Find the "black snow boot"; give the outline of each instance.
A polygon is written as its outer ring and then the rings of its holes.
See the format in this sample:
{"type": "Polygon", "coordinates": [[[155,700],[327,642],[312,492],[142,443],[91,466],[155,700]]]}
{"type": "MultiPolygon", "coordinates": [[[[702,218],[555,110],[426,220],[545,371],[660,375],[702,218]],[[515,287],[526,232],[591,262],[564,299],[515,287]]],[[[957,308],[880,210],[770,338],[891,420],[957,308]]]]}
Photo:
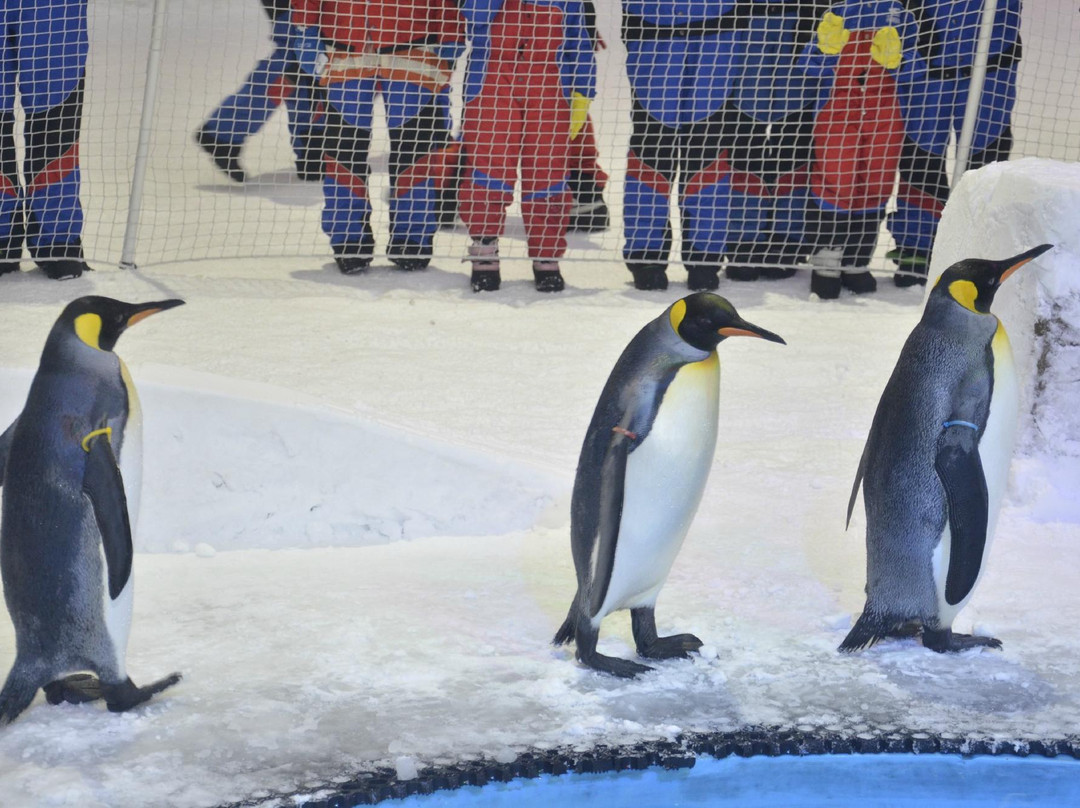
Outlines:
{"type": "Polygon", "coordinates": [[[216,167],[231,179],[242,184],[246,178],[245,173],[239,162],[241,144],[226,144],[215,139],[213,135],[200,128],[195,134],[195,141],[212,159],[216,167]]]}
{"type": "Polygon", "coordinates": [[[688,273],[687,286],[690,291],[711,291],[716,290],[719,286],[719,269],[716,267],[688,266],[688,273]]]}
{"type": "Polygon", "coordinates": [[[634,264],[627,265],[633,276],[635,288],[639,290],[665,290],[668,286],[668,279],[666,275],[666,266],[662,264],[634,264]]]}
{"type": "Polygon", "coordinates": [[[366,251],[363,245],[347,243],[333,246],[336,264],[341,273],[347,275],[355,275],[365,272],[371,264],[373,257],[370,246],[366,251]]]}
{"type": "Polygon", "coordinates": [[[85,261],[78,259],[64,259],[56,261],[43,262],[41,266],[46,275],[51,279],[56,280],[62,280],[78,278],[85,272],[90,270],[85,261]]]}

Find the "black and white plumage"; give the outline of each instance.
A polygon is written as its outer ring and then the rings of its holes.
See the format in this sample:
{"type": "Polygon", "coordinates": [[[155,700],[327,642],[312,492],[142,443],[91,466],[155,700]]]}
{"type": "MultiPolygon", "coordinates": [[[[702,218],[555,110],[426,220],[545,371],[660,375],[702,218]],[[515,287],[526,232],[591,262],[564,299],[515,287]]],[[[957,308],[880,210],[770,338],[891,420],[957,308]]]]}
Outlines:
{"type": "Polygon", "coordinates": [[[702,645],[692,634],[657,637],[654,613],[655,601],[686,535],[701,498],[713,459],[717,435],[720,366],[715,347],[730,336],[752,336],[783,343],[780,337],[743,320],[726,299],[703,291],[677,301],[636,335],[619,358],[601,394],[581,449],[571,508],[571,536],[578,586],[569,614],[553,640],[557,645],[575,640],[577,658],[588,667],[627,678],[649,669],[646,665],[598,654],[596,648],[600,623],[611,612],[630,608],[635,641],[640,656],[659,659],[685,656],[702,645]]]}
{"type": "Polygon", "coordinates": [[[50,703],[89,701],[103,697],[111,711],[127,710],[180,680],[177,673],[140,689],[127,677],[125,659],[132,607],[132,527],[137,515],[141,460],[141,415],[138,398],[125,365],[111,349],[126,328],[151,314],[183,304],[179,299],[134,305],[103,297],[88,296],[69,303],[52,328],[21,414],[0,438],[0,492],[3,498],[0,526],[0,561],[5,599],[16,633],[16,659],[0,693],[0,725],[15,720],[42,687],[50,703]]]}
{"type": "Polygon", "coordinates": [[[921,630],[923,645],[941,653],[979,646],[1001,647],[995,638],[953,634],[953,620],[969,599],[984,568],[1008,474],[1018,415],[1019,386],[1007,333],[989,307],[1002,280],[1052,246],[1046,244],[1002,261],[968,259],[947,268],[931,291],[921,319],[906,342],[880,400],[860,462],[848,507],[849,522],[861,484],[866,515],[867,577],[865,610],[839,648],[853,652],[890,636],[909,636],[921,630]]]}

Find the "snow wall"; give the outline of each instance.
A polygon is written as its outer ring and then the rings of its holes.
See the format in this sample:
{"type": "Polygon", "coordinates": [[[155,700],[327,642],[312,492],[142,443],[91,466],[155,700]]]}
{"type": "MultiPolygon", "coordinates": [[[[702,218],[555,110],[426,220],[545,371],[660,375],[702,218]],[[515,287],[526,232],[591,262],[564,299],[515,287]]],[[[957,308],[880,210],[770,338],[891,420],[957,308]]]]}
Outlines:
{"type": "Polygon", "coordinates": [[[965,174],[952,193],[943,214],[933,252],[928,289],[946,268],[964,258],[1004,259],[1046,242],[1056,247],[1010,277],[995,297],[993,310],[1004,323],[1012,343],[1021,384],[1021,420],[1012,470],[1011,495],[1015,504],[1029,507],[1034,520],[1080,522],[1080,501],[1075,494],[1080,486],[1080,164],[1030,158],[998,163],[965,174]]]}
{"type": "MultiPolygon", "coordinates": [[[[143,483],[135,550],[154,552],[190,552],[205,556],[220,550],[362,546],[437,536],[500,535],[533,527],[542,516],[561,507],[563,483],[544,471],[365,419],[290,390],[171,367],[148,365],[134,371],[144,412],[143,483]]],[[[32,372],[0,370],[0,431],[21,411],[32,376],[32,372]]]]}

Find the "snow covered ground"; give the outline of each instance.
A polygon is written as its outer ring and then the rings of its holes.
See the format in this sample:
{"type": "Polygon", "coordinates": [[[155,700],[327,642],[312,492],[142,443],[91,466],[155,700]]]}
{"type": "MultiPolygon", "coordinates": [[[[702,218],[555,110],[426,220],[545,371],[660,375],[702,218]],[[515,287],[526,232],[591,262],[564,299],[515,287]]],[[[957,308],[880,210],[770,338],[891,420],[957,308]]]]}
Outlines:
{"type": "MultiPolygon", "coordinates": [[[[499,294],[474,296],[458,261],[441,259],[424,274],[398,274],[379,261],[368,276],[344,279],[325,258],[238,259],[149,265],[186,254],[327,251],[317,228],[319,189],[292,180],[280,114],[246,155],[256,180],[242,189],[219,177],[189,140],[200,119],[266,49],[257,4],[214,1],[173,2],[165,51],[216,77],[214,85],[170,63],[159,107],[139,272],[116,271],[139,93],[138,48],[112,47],[133,31],[148,33],[150,0],[94,5],[94,41],[84,142],[92,276],[57,284],[36,271],[0,278],[0,427],[18,414],[48,329],[66,301],[91,292],[136,301],[182,296],[189,304],[138,325],[118,345],[142,393],[146,414],[145,485],[135,558],[135,617],[127,662],[137,683],[182,670],[184,682],[131,714],[109,715],[101,705],[48,707],[41,698],[0,736],[0,806],[207,806],[315,786],[380,763],[407,773],[418,765],[482,755],[506,761],[524,748],[623,742],[761,724],[858,732],[871,728],[1032,739],[1071,735],[1080,724],[1080,607],[1073,592],[1080,526],[1061,520],[1071,509],[1039,497],[1040,456],[1020,456],[986,574],[956,627],[1000,636],[1005,650],[943,657],[904,641],[845,658],[834,652],[862,601],[864,558],[861,514],[845,533],[844,511],[863,440],[899,348],[920,314],[921,293],[883,283],[878,295],[826,304],[807,299],[808,277],[721,288],[747,318],[786,337],[787,347],[740,339],[724,345],[719,445],[706,497],[658,605],[660,631],[693,631],[707,642],[702,654],[628,683],[594,675],[549,643],[575,591],[568,522],[569,491],[584,429],[612,364],[634,332],[685,291],[680,268],[668,293],[636,293],[623,266],[604,260],[569,263],[567,292],[548,298],[534,293],[526,261],[507,262],[499,294]]],[[[630,655],[629,620],[620,615],[606,622],[602,652],[630,655]]],[[[617,134],[608,168],[618,173],[627,127],[601,104],[597,117],[617,134]]],[[[576,256],[612,256],[613,235],[575,241],[576,256]]],[[[0,615],[0,674],[13,660],[13,631],[0,615]]],[[[1074,490],[1080,469],[1066,456],[1054,490],[1074,490]]],[[[461,232],[441,241],[450,254],[463,252],[461,232]]],[[[617,64],[614,17],[602,20],[617,64]]]]}
{"type": "MultiPolygon", "coordinates": [[[[1043,521],[1045,513],[1015,500],[1004,509],[986,576],[957,624],[1003,638],[1005,651],[938,656],[911,642],[892,643],[850,658],[834,651],[863,599],[862,519],[843,532],[845,501],[873,409],[902,342],[919,315],[920,292],[884,286],[874,297],[824,304],[807,299],[806,278],[721,288],[746,317],[785,336],[788,347],[747,340],[724,344],[720,441],[705,500],[658,605],[661,631],[694,631],[707,642],[700,658],[666,664],[635,682],[614,681],[579,668],[568,651],[548,645],[575,589],[568,540],[568,494],[583,431],[610,366],[633,333],[684,291],[636,293],[615,264],[575,266],[564,295],[540,298],[523,279],[490,296],[464,293],[464,269],[447,264],[413,276],[378,267],[368,277],[345,279],[328,262],[229,262],[161,268],[146,274],[101,268],[88,278],[55,284],[36,272],[3,278],[0,317],[0,421],[17,414],[46,333],[65,301],[89,292],[137,301],[180,295],[189,304],[137,326],[118,345],[143,393],[146,416],[145,488],[135,561],[136,599],[128,668],[138,682],[180,669],[183,683],[132,714],[111,716],[100,705],[49,707],[41,698],[0,736],[0,803],[5,805],[206,806],[328,781],[376,762],[404,767],[480,754],[504,759],[529,746],[611,743],[759,723],[857,730],[870,727],[1014,737],[1062,737],[1080,725],[1080,608],[1074,596],[1076,525],[1043,521]]],[[[606,623],[602,651],[630,655],[629,621],[620,616],[606,623]]],[[[0,617],[0,670],[13,659],[13,629],[0,617]]]]}

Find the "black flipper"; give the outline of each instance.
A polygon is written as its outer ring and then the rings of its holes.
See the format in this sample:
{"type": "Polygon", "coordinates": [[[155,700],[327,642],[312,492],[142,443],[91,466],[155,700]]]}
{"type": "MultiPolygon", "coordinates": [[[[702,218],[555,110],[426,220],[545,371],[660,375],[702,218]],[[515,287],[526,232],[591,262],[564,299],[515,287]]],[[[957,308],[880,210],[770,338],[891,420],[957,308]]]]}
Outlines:
{"type": "Polygon", "coordinates": [[[867,443],[860,458],[860,462],[856,474],[849,500],[845,525],[845,529],[850,526],[850,521],[858,494],[859,489],[863,479],[867,454],[867,447],[869,443],[869,437],[867,443]]]}
{"type": "Polygon", "coordinates": [[[599,509],[596,568],[589,594],[589,616],[594,617],[600,610],[605,600],[613,569],[624,498],[625,475],[628,453],[636,436],[617,426],[613,431],[601,468],[600,504],[599,509]]]}
{"type": "Polygon", "coordinates": [[[10,446],[18,422],[17,418],[0,436],[0,486],[2,486],[4,481],[6,464],[10,446]]]}
{"type": "Polygon", "coordinates": [[[978,451],[978,431],[966,424],[945,427],[939,439],[935,468],[945,490],[948,507],[951,538],[951,550],[945,590],[946,601],[951,605],[959,604],[971,591],[980,572],[986,540],[988,520],[988,495],[986,482],[978,451]]]}
{"type": "Polygon", "coordinates": [[[119,468],[109,440],[105,435],[98,435],[88,442],[88,456],[83,482],[83,491],[91,502],[102,539],[108,572],[110,599],[117,599],[131,575],[133,551],[132,539],[125,493],[119,468]]]}

